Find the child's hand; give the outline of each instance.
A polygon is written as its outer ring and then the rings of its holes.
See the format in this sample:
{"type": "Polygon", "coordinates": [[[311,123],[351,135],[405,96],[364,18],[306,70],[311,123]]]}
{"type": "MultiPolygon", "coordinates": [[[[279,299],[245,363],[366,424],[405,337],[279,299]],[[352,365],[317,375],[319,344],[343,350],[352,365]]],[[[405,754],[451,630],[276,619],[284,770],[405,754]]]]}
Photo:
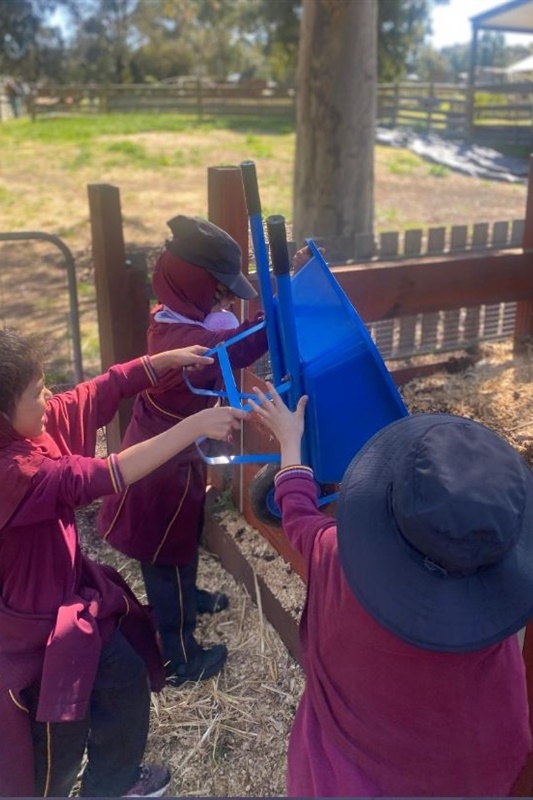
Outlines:
{"type": "Polygon", "coordinates": [[[198,426],[198,435],[196,438],[204,437],[222,441],[231,442],[233,431],[239,430],[241,421],[249,415],[247,411],[226,406],[218,406],[213,408],[205,409],[192,416],[198,426]]]}
{"type": "Polygon", "coordinates": [[[200,345],[193,345],[188,347],[163,352],[151,356],[151,361],[158,375],[169,369],[175,369],[185,367],[193,369],[198,369],[213,363],[215,359],[203,355],[209,349],[200,345]]]}
{"type": "Polygon", "coordinates": [[[289,410],[271,383],[267,382],[268,391],[272,398],[270,401],[258,387],[253,387],[253,391],[258,397],[261,404],[259,405],[252,400],[249,401],[254,411],[277,438],[280,444],[282,459],[282,466],[300,462],[300,444],[304,429],[304,413],[308,398],[304,395],[300,399],[294,412],[289,410]]]}

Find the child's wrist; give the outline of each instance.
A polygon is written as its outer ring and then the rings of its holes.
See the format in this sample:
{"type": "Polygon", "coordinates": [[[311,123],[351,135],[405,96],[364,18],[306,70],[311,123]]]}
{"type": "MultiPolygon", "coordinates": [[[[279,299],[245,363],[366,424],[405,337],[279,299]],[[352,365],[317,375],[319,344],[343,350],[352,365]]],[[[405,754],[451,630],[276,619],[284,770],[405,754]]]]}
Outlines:
{"type": "Polygon", "coordinates": [[[301,464],[301,449],[300,438],[297,441],[293,440],[286,442],[280,443],[281,447],[281,467],[284,468],[288,466],[301,464]]]}
{"type": "Polygon", "coordinates": [[[168,368],[166,353],[159,353],[152,355],[148,356],[154,370],[158,377],[168,368]]]}

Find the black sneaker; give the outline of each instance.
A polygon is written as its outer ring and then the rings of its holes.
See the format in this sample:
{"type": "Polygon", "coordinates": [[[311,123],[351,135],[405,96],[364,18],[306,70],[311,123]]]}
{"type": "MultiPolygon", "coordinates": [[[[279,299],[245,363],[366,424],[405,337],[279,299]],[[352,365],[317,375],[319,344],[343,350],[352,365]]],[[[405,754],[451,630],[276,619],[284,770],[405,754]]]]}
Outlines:
{"type": "Polygon", "coordinates": [[[123,796],[126,797],[161,797],[169,786],[170,782],[170,773],[168,769],[162,765],[152,764],[147,764],[139,766],[139,771],[137,779],[133,787],[123,796]]]}
{"type": "Polygon", "coordinates": [[[187,682],[196,682],[202,680],[206,680],[218,674],[224,665],[228,654],[227,647],[223,644],[217,644],[210,648],[203,648],[199,645],[191,659],[187,662],[169,664],[167,668],[167,684],[174,687],[178,687],[187,682]]]}
{"type": "Polygon", "coordinates": [[[202,589],[196,588],[197,610],[197,614],[214,614],[226,609],[229,605],[229,599],[227,595],[219,591],[211,592],[202,589]]]}

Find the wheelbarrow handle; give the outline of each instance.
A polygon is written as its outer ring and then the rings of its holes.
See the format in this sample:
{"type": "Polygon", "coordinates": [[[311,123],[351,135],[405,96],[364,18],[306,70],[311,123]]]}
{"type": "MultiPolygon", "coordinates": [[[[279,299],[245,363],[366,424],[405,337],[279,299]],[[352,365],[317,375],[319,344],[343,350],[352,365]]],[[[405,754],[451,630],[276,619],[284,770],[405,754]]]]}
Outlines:
{"type": "Polygon", "coordinates": [[[266,219],[271,254],[271,258],[274,272],[276,276],[290,275],[290,265],[287,242],[285,219],[282,215],[271,215],[266,219]]]}
{"type": "Polygon", "coordinates": [[[243,161],[240,165],[246,202],[248,212],[249,216],[261,215],[261,205],[258,184],[255,162],[251,161],[243,161]]]}

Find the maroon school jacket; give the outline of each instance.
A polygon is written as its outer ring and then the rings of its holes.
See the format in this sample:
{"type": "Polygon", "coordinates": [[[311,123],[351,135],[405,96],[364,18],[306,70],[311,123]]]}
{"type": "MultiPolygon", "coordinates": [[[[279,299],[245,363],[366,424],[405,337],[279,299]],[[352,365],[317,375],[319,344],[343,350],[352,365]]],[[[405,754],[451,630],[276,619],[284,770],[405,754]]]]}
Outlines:
{"type": "MultiPolygon", "coordinates": [[[[206,466],[194,444],[149,475],[129,487],[121,494],[105,497],[97,523],[99,535],[122,552],[144,563],[175,565],[184,565],[191,561],[196,551],[206,489],[206,466]]],[[[213,332],[203,327],[201,322],[212,309],[215,280],[205,271],[181,261],[164,250],[155,267],[153,283],[158,299],[191,322],[160,322],[155,319],[162,306],[153,309],[148,333],[148,352],[152,354],[175,348],[198,344],[211,348],[237,334],[250,329],[262,319],[261,315],[250,321],[243,322],[237,329],[213,332]]],[[[126,447],[166,430],[180,420],[215,403],[216,398],[193,394],[186,384],[181,372],[162,375],[157,385],[143,392],[136,398],[132,417],[121,446],[126,447]]],[[[228,347],[232,368],[237,369],[249,366],[267,351],[266,332],[262,329],[228,347]]],[[[217,358],[214,364],[189,373],[191,383],[202,389],[221,388],[221,377],[217,358]]]]}
{"type": "Polygon", "coordinates": [[[33,792],[33,761],[30,723],[21,692],[38,679],[42,681],[36,719],[47,722],[83,719],[86,713],[102,645],[109,640],[118,626],[145,660],[155,691],[164,686],[164,672],[150,616],[115,570],[95,563],[81,553],[73,510],[117,489],[121,477],[111,459],[94,458],[97,429],[111,420],[122,398],[129,397],[153,384],[153,371],[145,358],[110,369],[106,374],[50,399],[47,406],[46,433],[32,441],[18,436],[3,416],[0,425],[0,724],[0,796],[31,796],[33,792]]]}

